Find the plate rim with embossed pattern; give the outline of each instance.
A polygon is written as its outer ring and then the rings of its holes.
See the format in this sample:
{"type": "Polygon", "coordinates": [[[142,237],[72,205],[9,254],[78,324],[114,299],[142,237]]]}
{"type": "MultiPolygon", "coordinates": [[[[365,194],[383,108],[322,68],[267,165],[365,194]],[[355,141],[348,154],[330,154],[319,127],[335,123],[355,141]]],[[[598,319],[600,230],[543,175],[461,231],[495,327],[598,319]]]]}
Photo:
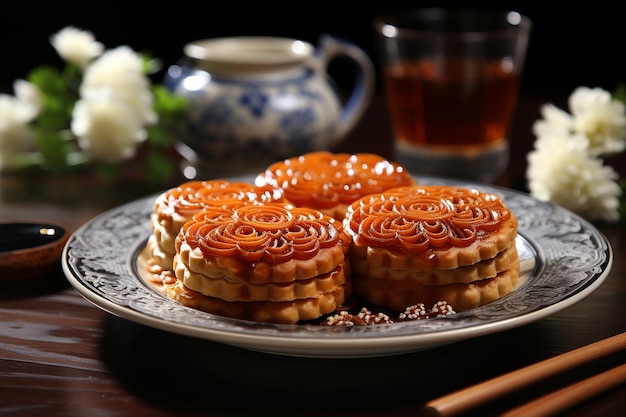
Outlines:
{"type": "MultiPolygon", "coordinates": [[[[519,229],[516,241],[522,264],[521,282],[510,294],[479,308],[442,318],[366,326],[327,326],[266,324],[228,318],[194,310],[168,299],[145,282],[138,270],[140,254],[151,232],[149,220],[154,200],[159,193],[138,199],[106,211],[83,225],[70,236],[63,250],[62,265],[68,281],[84,298],[105,311],[131,321],[169,332],[206,339],[255,351],[292,356],[327,358],[371,357],[414,352],[510,329],[543,319],[577,303],[595,291],[605,279],[612,264],[613,253],[607,238],[590,223],[576,214],[553,204],[540,201],[522,192],[496,186],[430,177],[415,177],[420,184],[452,184],[498,194],[518,217],[519,229]]],[[[235,179],[250,181],[248,177],[235,179]]]]}

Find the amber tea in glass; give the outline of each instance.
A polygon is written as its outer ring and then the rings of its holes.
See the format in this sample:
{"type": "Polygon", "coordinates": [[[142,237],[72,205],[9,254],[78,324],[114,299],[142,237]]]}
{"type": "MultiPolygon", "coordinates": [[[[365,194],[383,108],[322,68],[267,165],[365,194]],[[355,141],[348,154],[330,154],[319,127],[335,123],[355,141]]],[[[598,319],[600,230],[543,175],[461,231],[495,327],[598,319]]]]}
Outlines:
{"type": "Polygon", "coordinates": [[[527,18],[513,12],[480,12],[458,9],[422,9],[408,13],[392,14],[380,17],[374,23],[380,39],[384,87],[395,143],[395,158],[415,174],[443,176],[475,181],[495,182],[506,168],[509,159],[507,134],[513,118],[518,96],[521,68],[525,53],[530,23],[527,18]]]}

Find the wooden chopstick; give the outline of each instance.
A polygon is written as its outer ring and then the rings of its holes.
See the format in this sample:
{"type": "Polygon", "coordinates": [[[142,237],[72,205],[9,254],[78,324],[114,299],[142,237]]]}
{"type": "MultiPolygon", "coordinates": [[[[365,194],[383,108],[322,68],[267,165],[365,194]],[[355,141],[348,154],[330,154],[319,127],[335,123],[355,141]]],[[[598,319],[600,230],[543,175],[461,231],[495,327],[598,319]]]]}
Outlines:
{"type": "Polygon", "coordinates": [[[626,381],[626,364],[621,365],[553,392],[508,411],[501,415],[501,417],[548,417],[573,406],[593,396],[618,385],[626,381]]]}
{"type": "Polygon", "coordinates": [[[582,347],[491,379],[438,398],[425,403],[424,411],[430,416],[437,417],[449,417],[468,410],[477,406],[555,374],[591,361],[626,348],[626,332],[582,347]]]}

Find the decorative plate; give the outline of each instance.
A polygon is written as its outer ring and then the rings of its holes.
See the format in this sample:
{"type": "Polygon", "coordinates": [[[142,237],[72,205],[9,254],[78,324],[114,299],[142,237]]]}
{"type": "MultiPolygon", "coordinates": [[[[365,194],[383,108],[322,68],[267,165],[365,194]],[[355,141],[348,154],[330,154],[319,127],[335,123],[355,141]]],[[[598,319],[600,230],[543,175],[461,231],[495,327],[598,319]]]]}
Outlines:
{"type": "Polygon", "coordinates": [[[82,226],[69,239],[63,250],[63,269],[71,285],[85,298],[104,310],[129,320],[166,331],[210,340],[261,352],[306,357],[369,357],[413,352],[521,326],[556,313],[584,299],[602,283],[611,267],[613,254],[607,238],[592,225],[580,217],[555,205],[538,201],[524,193],[497,187],[431,178],[418,178],[420,183],[456,184],[499,194],[518,218],[519,226],[516,242],[521,262],[521,281],[511,293],[493,302],[475,309],[440,318],[364,326],[283,325],[259,323],[227,318],[191,309],[167,298],[141,277],[141,253],[151,232],[149,219],[156,195],[148,196],[107,211],[82,226]]]}

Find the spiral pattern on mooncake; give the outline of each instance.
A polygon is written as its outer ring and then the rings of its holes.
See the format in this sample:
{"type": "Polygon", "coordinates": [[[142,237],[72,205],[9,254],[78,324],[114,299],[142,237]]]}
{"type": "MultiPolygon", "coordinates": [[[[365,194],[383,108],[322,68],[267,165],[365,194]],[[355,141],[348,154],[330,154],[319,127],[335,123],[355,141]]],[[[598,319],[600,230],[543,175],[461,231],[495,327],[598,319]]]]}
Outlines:
{"type": "Polygon", "coordinates": [[[343,228],[341,223],[317,211],[280,205],[270,205],[258,206],[250,205],[237,208],[230,215],[220,208],[216,210],[208,209],[194,216],[194,220],[187,223],[181,228],[181,237],[192,249],[199,248],[205,256],[234,257],[247,262],[267,262],[272,264],[283,263],[292,259],[306,260],[315,257],[321,249],[336,246],[340,239],[339,233],[343,228]]]}
{"type": "Polygon", "coordinates": [[[231,317],[283,323],[294,323],[301,320],[311,320],[335,310],[352,291],[350,279],[351,267],[346,258],[351,241],[341,222],[316,210],[279,203],[261,205],[243,205],[234,208],[206,207],[182,227],[176,239],[176,254],[173,261],[175,279],[168,278],[163,281],[167,296],[186,305],[206,311],[231,317]]]}
{"type": "Polygon", "coordinates": [[[217,179],[204,181],[192,181],[186,182],[165,192],[156,199],[154,212],[162,218],[171,217],[173,213],[194,213],[208,206],[219,206],[224,207],[233,205],[237,206],[243,203],[260,204],[272,202],[286,202],[282,189],[266,186],[262,187],[239,181],[230,181],[217,179]]]}
{"type": "Polygon", "coordinates": [[[519,281],[519,259],[516,246],[517,218],[497,195],[475,189],[442,185],[396,187],[384,192],[363,197],[350,206],[344,220],[344,228],[353,237],[349,255],[353,272],[352,280],[355,293],[375,305],[392,310],[400,310],[408,305],[445,301],[458,311],[474,308],[508,294],[519,281]]]}
{"type": "Polygon", "coordinates": [[[371,246],[397,248],[410,253],[420,253],[441,248],[454,247],[466,247],[495,231],[512,216],[511,212],[497,196],[471,189],[437,186],[407,187],[392,190],[386,193],[372,195],[361,199],[350,207],[348,219],[346,223],[348,230],[354,234],[356,240],[371,246]]]}
{"type": "Polygon", "coordinates": [[[353,154],[321,151],[309,153],[272,164],[255,178],[255,184],[262,186],[268,185],[283,189],[288,200],[297,206],[314,208],[340,220],[343,219],[348,205],[360,198],[369,194],[378,193],[393,188],[415,184],[415,180],[402,165],[387,160],[379,155],[367,153],[353,154]]]}
{"type": "Polygon", "coordinates": [[[194,214],[209,206],[227,209],[233,209],[242,205],[258,205],[270,203],[287,203],[282,189],[269,186],[258,186],[245,182],[216,179],[204,181],[189,181],[168,190],[157,197],[154,203],[153,213],[151,217],[152,234],[149,239],[148,245],[152,254],[151,263],[163,272],[171,270],[173,257],[175,253],[175,238],[183,224],[192,219],[194,214]]]}

